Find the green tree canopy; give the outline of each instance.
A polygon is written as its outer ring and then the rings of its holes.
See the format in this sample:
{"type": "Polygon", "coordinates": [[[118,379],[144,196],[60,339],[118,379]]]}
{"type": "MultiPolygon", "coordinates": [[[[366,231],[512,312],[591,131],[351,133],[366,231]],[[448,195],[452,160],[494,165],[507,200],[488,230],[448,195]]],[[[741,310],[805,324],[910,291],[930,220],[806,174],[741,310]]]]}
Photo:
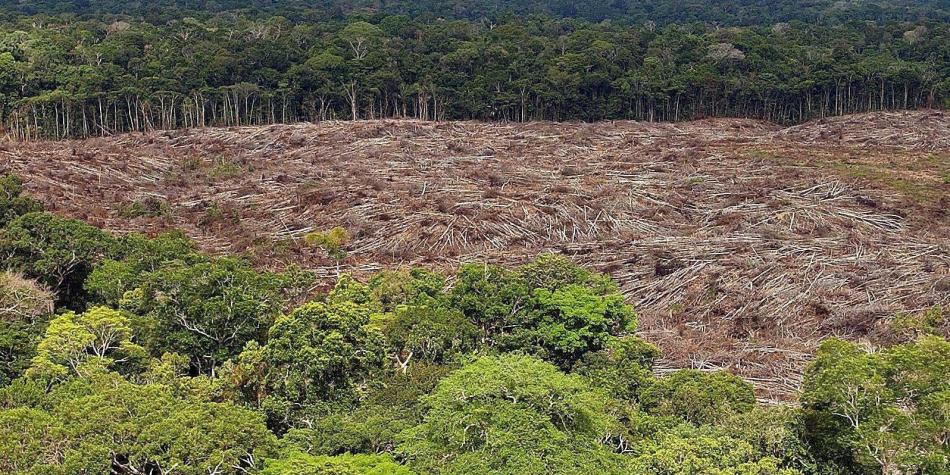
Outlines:
{"type": "Polygon", "coordinates": [[[144,349],[132,342],[132,329],[129,317],[122,312],[105,307],[94,307],[81,314],[67,312],[58,316],[51,321],[43,338],[37,346],[37,354],[33,359],[29,371],[29,375],[49,380],[55,380],[78,376],[83,376],[87,363],[100,364],[108,367],[114,364],[126,362],[144,357],[144,349]]]}
{"type": "Polygon", "coordinates": [[[649,443],[641,449],[643,454],[634,458],[632,473],[667,475],[731,475],[735,474],[750,475],[800,475],[797,470],[781,467],[780,460],[762,455],[752,444],[726,434],[700,430],[689,427],[678,427],[673,430],[659,436],[659,440],[649,443]]]}
{"type": "Polygon", "coordinates": [[[144,284],[149,274],[159,270],[172,263],[177,262],[189,265],[209,261],[206,257],[198,253],[196,245],[179,231],[160,234],[152,239],[138,234],[130,234],[119,238],[116,244],[116,254],[114,259],[107,259],[100,263],[86,279],[84,286],[91,298],[100,303],[116,307],[120,305],[125,293],[144,284]]]}
{"type": "Polygon", "coordinates": [[[600,443],[619,429],[608,413],[609,402],[604,396],[590,391],[581,378],[561,373],[555,366],[529,356],[504,355],[479,358],[445,378],[424,401],[427,410],[422,424],[403,433],[398,452],[409,460],[411,466],[423,472],[442,473],[550,474],[555,473],[624,473],[625,460],[600,443]]]}
{"type": "Polygon", "coordinates": [[[315,456],[297,451],[292,451],[277,459],[268,460],[261,472],[262,475],[414,475],[413,471],[399,464],[390,455],[382,455],[346,454],[334,456],[315,456]]]}
{"type": "Polygon", "coordinates": [[[822,343],[815,360],[806,374],[802,398],[808,420],[813,445],[820,448],[819,456],[831,463],[847,465],[852,458],[865,469],[885,473],[940,473],[950,469],[950,453],[946,441],[950,439],[950,427],[947,409],[950,405],[950,381],[946,376],[950,371],[950,345],[945,338],[925,335],[916,341],[891,347],[878,352],[870,352],[853,343],[832,339],[822,343]]]}
{"type": "Polygon", "coordinates": [[[146,329],[143,340],[144,346],[157,356],[167,350],[189,356],[193,366],[197,372],[210,373],[215,366],[236,355],[252,340],[262,341],[276,317],[289,301],[295,298],[308,276],[296,273],[278,274],[255,271],[246,261],[236,258],[216,258],[203,260],[193,264],[177,260],[145,275],[143,283],[124,297],[123,306],[133,312],[143,316],[146,329]]]}
{"type": "Polygon", "coordinates": [[[277,319],[269,331],[266,345],[249,344],[241,355],[235,369],[239,384],[248,398],[268,413],[271,426],[283,430],[330,411],[337,404],[349,405],[355,402],[358,390],[366,385],[369,377],[382,368],[385,358],[382,335],[369,323],[372,311],[369,306],[348,301],[336,302],[310,302],[277,319]]]}
{"type": "Polygon", "coordinates": [[[452,304],[481,329],[488,344],[504,351],[521,351],[537,355],[568,370],[586,354],[604,349],[613,337],[635,331],[636,315],[608,276],[592,273],[574,264],[566,258],[553,255],[542,255],[538,259],[515,270],[509,270],[496,266],[476,264],[465,265],[460,268],[452,292],[452,304]]]}
{"type": "Polygon", "coordinates": [[[265,427],[261,416],[251,411],[227,404],[174,398],[168,387],[159,384],[141,385],[132,384],[114,373],[92,372],[55,388],[38,408],[22,407],[0,411],[0,467],[10,474],[135,473],[162,473],[173,468],[178,473],[198,475],[213,472],[238,475],[259,466],[265,457],[276,455],[277,440],[265,427]]]}
{"type": "Polygon", "coordinates": [[[720,423],[733,414],[750,411],[755,406],[755,398],[751,384],[730,373],[721,371],[708,373],[697,370],[679,370],[656,380],[641,392],[640,399],[643,408],[649,412],[662,416],[676,416],[696,425],[720,423]]]}
{"type": "Polygon", "coordinates": [[[82,285],[97,264],[115,252],[116,239],[108,234],[94,227],[77,220],[62,218],[47,213],[31,212],[13,219],[0,233],[0,255],[5,266],[23,273],[27,277],[34,278],[56,292],[58,304],[80,311],[88,299],[82,285]]]}

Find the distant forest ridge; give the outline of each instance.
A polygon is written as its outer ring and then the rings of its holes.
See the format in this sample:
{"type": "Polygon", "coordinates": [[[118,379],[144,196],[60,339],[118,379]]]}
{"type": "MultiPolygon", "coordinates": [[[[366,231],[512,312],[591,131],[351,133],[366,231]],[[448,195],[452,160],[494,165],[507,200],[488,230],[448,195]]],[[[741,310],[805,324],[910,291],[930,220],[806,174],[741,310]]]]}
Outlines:
{"type": "Polygon", "coordinates": [[[950,20],[950,4],[943,0],[623,0],[450,0],[200,0],[141,0],[135,1],[113,0],[0,0],[0,9],[10,14],[110,14],[129,15],[144,18],[148,21],[162,22],[187,15],[203,16],[229,12],[258,16],[281,15],[293,21],[321,21],[356,14],[407,15],[419,20],[503,18],[508,15],[542,14],[562,18],[576,18],[594,21],[608,20],[637,23],[651,21],[661,25],[688,22],[708,22],[723,25],[768,25],[778,22],[796,21],[826,23],[867,20],[881,22],[891,21],[950,20]]]}
{"type": "Polygon", "coordinates": [[[231,14],[196,18],[187,16],[161,23],[106,16],[41,15],[0,20],[0,134],[20,139],[75,138],[146,130],[191,127],[250,125],[340,119],[414,118],[423,120],[554,121],[644,120],[676,121],[710,117],[758,118],[780,123],[796,123],[824,116],[892,109],[943,108],[950,106],[950,21],[849,22],[838,24],[783,22],[762,26],[730,27],[699,23],[677,24],[598,22],[541,15],[490,20],[425,21],[402,15],[353,16],[321,21],[292,21],[283,16],[250,16],[231,14]]]}

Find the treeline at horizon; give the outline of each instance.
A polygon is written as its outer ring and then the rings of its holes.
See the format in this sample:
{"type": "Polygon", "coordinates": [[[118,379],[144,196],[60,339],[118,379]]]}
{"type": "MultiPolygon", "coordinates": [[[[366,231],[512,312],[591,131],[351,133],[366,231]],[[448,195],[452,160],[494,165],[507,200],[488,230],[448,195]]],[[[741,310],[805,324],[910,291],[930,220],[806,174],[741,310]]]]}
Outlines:
{"type": "Polygon", "coordinates": [[[161,24],[185,17],[206,18],[221,15],[241,15],[257,18],[279,15],[295,22],[321,22],[329,20],[342,20],[355,15],[406,15],[420,21],[451,20],[484,20],[497,21],[513,17],[539,14],[559,18],[573,18],[596,22],[607,21],[628,24],[647,22],[663,25],[678,23],[701,22],[724,26],[767,26],[779,22],[798,21],[830,25],[853,21],[950,21],[950,5],[941,0],[865,0],[858,2],[844,2],[836,0],[592,0],[581,2],[569,0],[322,0],[317,2],[309,0],[0,0],[0,19],[34,15],[73,15],[78,17],[125,16],[137,17],[154,24],[161,24]]]}
{"type": "Polygon", "coordinates": [[[946,108],[950,102],[950,23],[931,20],[881,23],[866,21],[824,25],[797,21],[745,27],[722,27],[707,23],[676,24],[601,22],[537,15],[489,20],[423,21],[400,15],[356,15],[319,22],[291,21],[285,17],[226,14],[199,18],[184,17],[159,24],[113,15],[84,19],[71,15],[15,16],[0,25],[0,121],[4,134],[19,139],[79,138],[128,132],[189,127],[255,125],[305,121],[404,118],[424,120],[559,121],[641,120],[678,121],[710,117],[756,118],[786,124],[827,116],[893,109],[946,108]]]}

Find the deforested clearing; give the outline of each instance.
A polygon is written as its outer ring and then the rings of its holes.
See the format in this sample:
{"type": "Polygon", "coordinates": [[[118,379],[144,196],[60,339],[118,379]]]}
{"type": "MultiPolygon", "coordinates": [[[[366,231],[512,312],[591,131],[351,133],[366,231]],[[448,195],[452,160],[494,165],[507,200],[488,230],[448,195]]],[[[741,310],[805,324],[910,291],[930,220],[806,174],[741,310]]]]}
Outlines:
{"type": "Polygon", "coordinates": [[[319,270],[331,282],[338,264],[304,244],[304,235],[341,226],[354,238],[339,270],[362,275],[404,262],[447,270],[474,259],[515,265],[550,250],[612,275],[640,316],[639,334],[663,348],[661,371],[674,367],[727,368],[755,382],[763,399],[786,399],[798,389],[801,372],[821,338],[832,335],[858,340],[886,338],[886,320],[897,314],[950,303],[950,117],[939,111],[864,114],[819,120],[787,128],[753,120],[714,119],[674,124],[632,122],[496,124],[473,122],[370,121],[162,131],[74,141],[20,143],[0,141],[0,167],[22,177],[28,191],[56,213],[85,220],[118,233],[181,228],[207,251],[247,254],[261,268],[282,268],[294,264],[319,270]]]}

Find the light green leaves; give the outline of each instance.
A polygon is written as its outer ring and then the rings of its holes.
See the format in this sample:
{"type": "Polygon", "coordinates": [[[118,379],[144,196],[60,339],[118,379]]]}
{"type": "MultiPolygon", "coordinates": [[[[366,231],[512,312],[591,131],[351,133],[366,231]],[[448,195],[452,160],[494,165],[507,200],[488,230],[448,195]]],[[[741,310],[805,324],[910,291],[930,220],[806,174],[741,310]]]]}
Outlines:
{"type": "Polygon", "coordinates": [[[117,362],[123,362],[130,358],[139,358],[144,356],[144,350],[131,341],[132,331],[128,316],[122,312],[103,307],[95,307],[81,314],[70,312],[64,313],[51,321],[44,338],[39,344],[29,372],[30,375],[53,380],[82,375],[84,366],[87,362],[94,361],[107,367],[117,362]]]}
{"type": "Polygon", "coordinates": [[[685,427],[678,427],[660,436],[659,440],[641,448],[644,454],[634,458],[632,473],[658,475],[793,475],[801,473],[793,469],[780,468],[779,460],[772,457],[764,457],[748,442],[722,434],[685,427]]]}
{"type": "Polygon", "coordinates": [[[381,334],[369,324],[371,311],[368,306],[347,301],[337,302],[311,302],[278,319],[270,329],[266,346],[260,347],[255,344],[248,345],[234,369],[245,392],[269,414],[271,426],[283,430],[299,423],[301,417],[308,417],[326,410],[326,403],[352,403],[355,397],[354,391],[363,384],[370,375],[382,368],[385,356],[381,334]]]}
{"type": "Polygon", "coordinates": [[[349,243],[351,238],[345,228],[339,227],[335,227],[327,231],[319,232],[313,232],[305,236],[305,241],[308,245],[320,248],[326,252],[328,256],[337,261],[341,261],[346,258],[347,254],[345,248],[349,243]]]}

